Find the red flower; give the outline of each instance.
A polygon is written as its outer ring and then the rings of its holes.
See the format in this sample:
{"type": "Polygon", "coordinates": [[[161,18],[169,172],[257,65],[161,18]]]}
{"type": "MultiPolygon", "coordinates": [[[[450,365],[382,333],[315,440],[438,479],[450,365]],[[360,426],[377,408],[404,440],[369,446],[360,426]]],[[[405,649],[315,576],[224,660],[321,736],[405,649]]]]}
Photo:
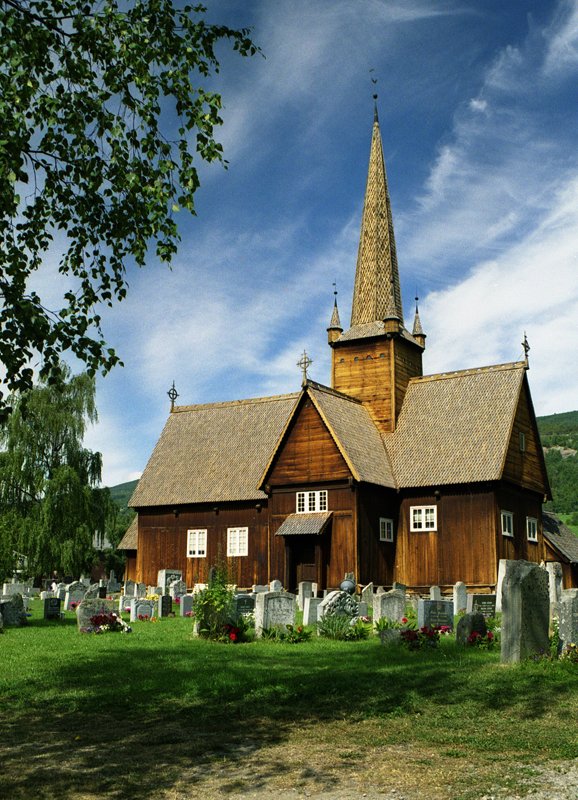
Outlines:
{"type": "Polygon", "coordinates": [[[402,617],[401,621],[404,625],[405,624],[408,622],[408,619],[405,617],[402,617]]]}
{"type": "Polygon", "coordinates": [[[231,632],[229,635],[229,639],[234,642],[237,640],[237,635],[235,632],[231,632]]]}

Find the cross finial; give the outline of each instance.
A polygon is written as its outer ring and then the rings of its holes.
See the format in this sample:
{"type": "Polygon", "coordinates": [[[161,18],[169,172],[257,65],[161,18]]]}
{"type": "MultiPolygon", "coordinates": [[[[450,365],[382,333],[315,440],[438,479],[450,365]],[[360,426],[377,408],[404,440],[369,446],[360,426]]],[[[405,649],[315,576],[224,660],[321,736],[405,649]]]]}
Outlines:
{"type": "Polygon", "coordinates": [[[302,356],[298,362],[297,361],[297,366],[301,368],[303,374],[302,379],[302,384],[304,387],[307,383],[308,378],[307,374],[307,370],[313,362],[308,356],[304,349],[302,356]]]}
{"type": "Polygon", "coordinates": [[[374,121],[376,122],[378,121],[377,104],[378,95],[377,92],[377,84],[378,80],[371,75],[376,70],[372,68],[368,71],[370,72],[371,81],[373,85],[374,89],[373,95],[374,105],[374,121]]]}
{"type": "Polygon", "coordinates": [[[523,349],[524,351],[526,368],[528,369],[529,367],[529,361],[528,354],[530,350],[530,345],[529,345],[527,337],[526,332],[524,332],[524,338],[522,344],[523,349]]]}
{"type": "Polygon", "coordinates": [[[171,389],[167,392],[168,395],[171,401],[171,413],[174,409],[174,405],[176,400],[179,396],[178,392],[176,390],[175,386],[175,382],[173,381],[171,389]]]}

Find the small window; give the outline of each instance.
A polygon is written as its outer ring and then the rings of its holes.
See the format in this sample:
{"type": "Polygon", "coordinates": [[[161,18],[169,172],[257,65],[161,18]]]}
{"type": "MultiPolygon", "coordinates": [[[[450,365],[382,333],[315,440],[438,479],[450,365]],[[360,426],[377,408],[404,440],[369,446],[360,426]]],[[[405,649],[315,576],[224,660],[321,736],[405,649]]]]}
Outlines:
{"type": "Polygon", "coordinates": [[[379,522],[380,536],[380,541],[387,542],[393,542],[394,539],[393,534],[393,520],[388,518],[380,518],[379,522]]]}
{"type": "Polygon", "coordinates": [[[508,511],[502,510],[501,513],[501,523],[502,535],[513,538],[514,534],[513,519],[513,513],[508,511]]]}
{"type": "Polygon", "coordinates": [[[206,557],[207,539],[207,529],[195,529],[187,531],[187,558],[198,557],[206,557]]]}
{"type": "Polygon", "coordinates": [[[527,540],[533,542],[538,542],[538,522],[536,518],[528,517],[527,516],[526,520],[527,540]]]}
{"type": "Polygon", "coordinates": [[[247,526],[242,528],[227,528],[227,556],[233,557],[236,556],[248,556],[248,530],[247,526]]]}
{"type": "Polygon", "coordinates": [[[525,452],[526,450],[526,437],[524,432],[520,431],[519,434],[519,448],[521,452],[525,452]]]}
{"type": "Polygon", "coordinates": [[[317,490],[319,491],[297,492],[296,497],[296,507],[297,513],[307,513],[325,511],[328,509],[328,494],[327,490],[317,490]]]}
{"type": "Polygon", "coordinates": [[[437,506],[412,506],[410,509],[410,531],[437,531],[437,506]]]}

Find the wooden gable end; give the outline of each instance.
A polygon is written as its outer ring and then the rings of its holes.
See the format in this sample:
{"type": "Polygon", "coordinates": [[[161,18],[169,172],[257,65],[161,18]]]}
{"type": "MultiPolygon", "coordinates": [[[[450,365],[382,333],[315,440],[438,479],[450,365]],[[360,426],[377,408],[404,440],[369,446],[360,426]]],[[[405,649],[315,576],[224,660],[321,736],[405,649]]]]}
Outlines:
{"type": "Polygon", "coordinates": [[[550,490],[543,453],[527,380],[524,378],[512,429],[503,471],[503,479],[544,495],[550,496],[550,490]]]}
{"type": "Polygon", "coordinates": [[[305,395],[289,427],[272,463],[267,480],[270,485],[303,484],[348,479],[352,474],[327,427],[309,397],[305,395]]]}

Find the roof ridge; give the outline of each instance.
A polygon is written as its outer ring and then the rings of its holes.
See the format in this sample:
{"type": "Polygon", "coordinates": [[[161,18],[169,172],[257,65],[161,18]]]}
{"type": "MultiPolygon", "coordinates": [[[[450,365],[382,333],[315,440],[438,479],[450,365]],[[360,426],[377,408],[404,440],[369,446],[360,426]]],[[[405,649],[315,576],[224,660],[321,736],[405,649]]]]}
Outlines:
{"type": "Polygon", "coordinates": [[[231,407],[236,407],[242,405],[247,405],[284,400],[295,399],[300,396],[300,392],[293,392],[280,395],[251,398],[238,400],[224,401],[201,404],[195,404],[180,406],[175,406],[171,413],[177,413],[216,408],[231,407]]]}
{"type": "Polygon", "coordinates": [[[510,362],[499,364],[461,370],[431,374],[432,375],[417,376],[410,379],[410,383],[423,383],[438,380],[449,379],[459,377],[466,377],[478,374],[484,374],[490,372],[498,372],[519,369],[526,370],[525,362],[510,362]]]}
{"type": "Polygon", "coordinates": [[[306,386],[314,389],[324,393],[330,395],[337,397],[341,399],[347,400],[359,405],[363,405],[363,402],[357,398],[350,396],[332,388],[308,379],[306,386]]]}

